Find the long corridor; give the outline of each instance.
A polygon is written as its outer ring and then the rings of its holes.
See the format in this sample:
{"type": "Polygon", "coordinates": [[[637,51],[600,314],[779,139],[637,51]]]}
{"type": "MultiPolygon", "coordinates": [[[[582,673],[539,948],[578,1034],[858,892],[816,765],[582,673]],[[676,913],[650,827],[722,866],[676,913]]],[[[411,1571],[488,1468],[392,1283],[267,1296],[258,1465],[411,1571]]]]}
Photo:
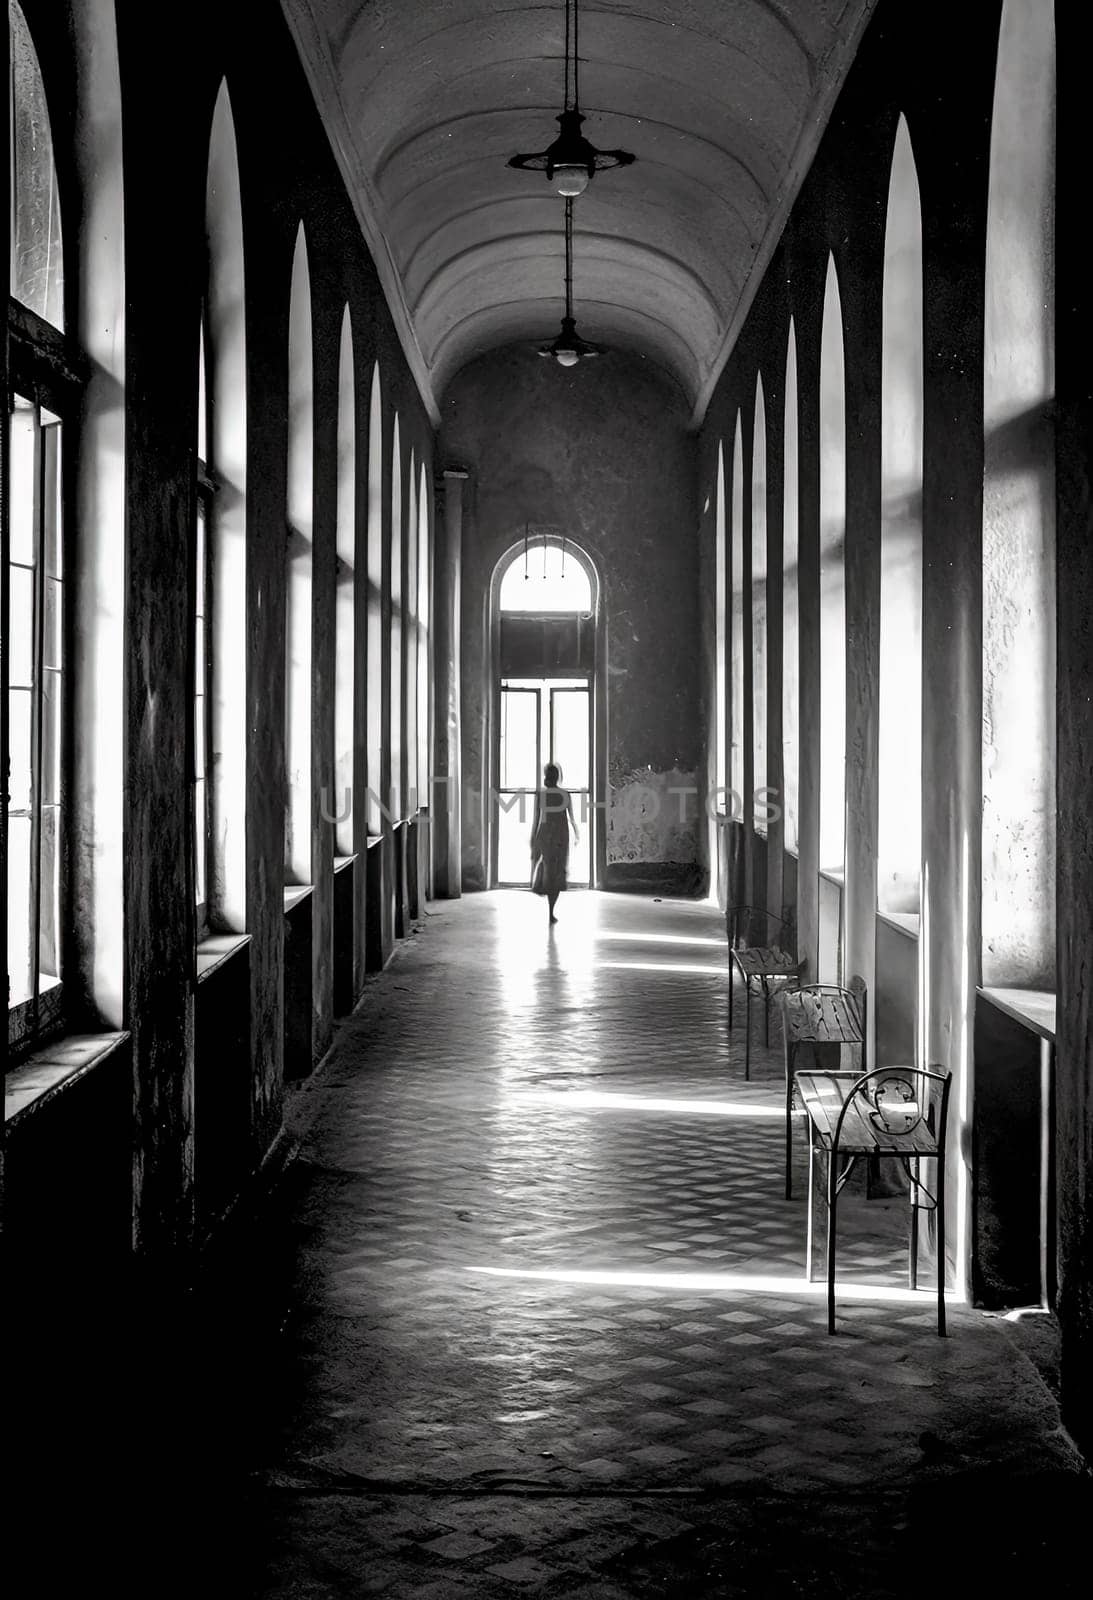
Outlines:
{"type": "Polygon", "coordinates": [[[798,1153],[797,1200],[782,1198],[782,1059],[775,1026],[769,1050],[753,1013],[752,1083],[744,1084],[742,1023],[728,1036],[724,925],[706,905],[574,892],[563,897],[556,929],[531,895],[508,892],[437,904],[365,995],[323,1068],[296,1093],[287,1115],[297,1145],[274,1205],[289,1255],[276,1291],[262,1427],[248,1436],[254,1593],[269,1597],[722,1594],[887,1596],[922,1583],[922,1562],[945,1563],[943,1586],[1003,1579],[1012,1588],[1046,1575],[1066,1594],[1066,1551],[1086,1487],[1048,1387],[1002,1321],[954,1304],[948,1340],[936,1338],[932,1295],[905,1289],[904,1202],[853,1195],[845,1206],[837,1338],[827,1337],[821,1286],[804,1283],[804,1140],[798,1153]],[[991,1518],[991,1550],[969,1525],[991,1518]]]}

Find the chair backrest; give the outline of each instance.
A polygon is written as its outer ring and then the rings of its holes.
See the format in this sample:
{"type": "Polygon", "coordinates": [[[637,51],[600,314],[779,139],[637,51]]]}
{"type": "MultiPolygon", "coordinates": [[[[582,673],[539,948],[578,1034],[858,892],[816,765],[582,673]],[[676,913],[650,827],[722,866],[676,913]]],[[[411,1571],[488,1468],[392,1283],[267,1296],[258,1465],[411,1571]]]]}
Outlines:
{"type": "Polygon", "coordinates": [[[725,913],[729,948],[736,950],[759,946],[776,946],[796,956],[796,935],[792,919],[778,916],[760,907],[745,905],[731,905],[725,913]]]}
{"type": "Polygon", "coordinates": [[[836,1149],[848,1113],[855,1107],[890,1149],[906,1143],[908,1154],[922,1154],[922,1134],[926,1133],[939,1157],[944,1154],[949,1096],[952,1073],[937,1064],[929,1067],[887,1066],[875,1068],[857,1078],[848,1091],[835,1128],[834,1145],[836,1149]]]}
{"type": "Polygon", "coordinates": [[[783,1006],[793,1003],[793,996],[804,997],[814,995],[820,998],[826,995],[841,996],[851,1011],[857,1015],[863,1039],[866,1035],[867,1013],[867,992],[864,980],[855,975],[848,986],[823,982],[800,984],[794,989],[784,991],[780,998],[783,1006]]]}

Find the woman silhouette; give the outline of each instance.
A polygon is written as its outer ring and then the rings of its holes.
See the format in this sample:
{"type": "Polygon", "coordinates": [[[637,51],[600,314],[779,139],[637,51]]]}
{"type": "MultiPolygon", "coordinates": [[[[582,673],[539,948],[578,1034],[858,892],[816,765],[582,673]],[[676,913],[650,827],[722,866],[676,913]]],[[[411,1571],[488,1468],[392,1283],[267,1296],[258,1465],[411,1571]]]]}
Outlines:
{"type": "Polygon", "coordinates": [[[550,924],[556,922],[555,907],[558,896],[566,887],[570,834],[576,842],[580,836],[573,816],[571,797],[567,791],[559,787],[560,769],[555,763],[548,763],[544,768],[542,788],[537,791],[531,841],[531,854],[533,866],[542,858],[543,890],[547,897],[550,924]]]}

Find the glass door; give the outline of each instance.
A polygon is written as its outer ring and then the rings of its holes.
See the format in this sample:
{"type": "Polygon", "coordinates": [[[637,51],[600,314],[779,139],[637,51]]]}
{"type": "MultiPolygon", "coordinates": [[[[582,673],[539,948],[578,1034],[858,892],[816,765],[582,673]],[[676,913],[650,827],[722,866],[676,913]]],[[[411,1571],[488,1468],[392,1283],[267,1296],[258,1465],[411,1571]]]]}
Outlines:
{"type": "Polygon", "coordinates": [[[569,881],[575,885],[588,886],[591,880],[590,865],[590,695],[587,683],[546,685],[549,707],[548,753],[543,760],[553,761],[560,769],[560,783],[572,796],[573,814],[579,833],[578,841],[570,846],[569,881]]]}
{"type": "Polygon", "coordinates": [[[574,816],[580,836],[570,853],[569,882],[574,886],[587,886],[590,881],[591,798],[590,793],[591,753],[590,689],[586,680],[504,680],[501,687],[498,764],[498,789],[496,800],[497,884],[504,885],[527,884],[530,874],[530,835],[533,822],[535,796],[545,765],[552,761],[560,768],[560,784],[572,794],[574,816]]]}

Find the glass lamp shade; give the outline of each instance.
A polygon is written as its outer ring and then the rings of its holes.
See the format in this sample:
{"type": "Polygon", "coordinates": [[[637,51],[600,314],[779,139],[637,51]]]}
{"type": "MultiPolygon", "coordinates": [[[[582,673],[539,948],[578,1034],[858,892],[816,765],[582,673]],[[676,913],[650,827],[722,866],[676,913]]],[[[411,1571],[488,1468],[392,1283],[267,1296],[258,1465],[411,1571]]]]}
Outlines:
{"type": "Polygon", "coordinates": [[[575,198],[584,192],[589,182],[589,173],[586,166],[568,163],[554,168],[551,183],[556,193],[563,198],[575,198]]]}
{"type": "Polygon", "coordinates": [[[571,367],[576,365],[579,361],[579,357],[578,353],[575,349],[563,347],[554,351],[555,357],[559,365],[566,367],[571,367]]]}

